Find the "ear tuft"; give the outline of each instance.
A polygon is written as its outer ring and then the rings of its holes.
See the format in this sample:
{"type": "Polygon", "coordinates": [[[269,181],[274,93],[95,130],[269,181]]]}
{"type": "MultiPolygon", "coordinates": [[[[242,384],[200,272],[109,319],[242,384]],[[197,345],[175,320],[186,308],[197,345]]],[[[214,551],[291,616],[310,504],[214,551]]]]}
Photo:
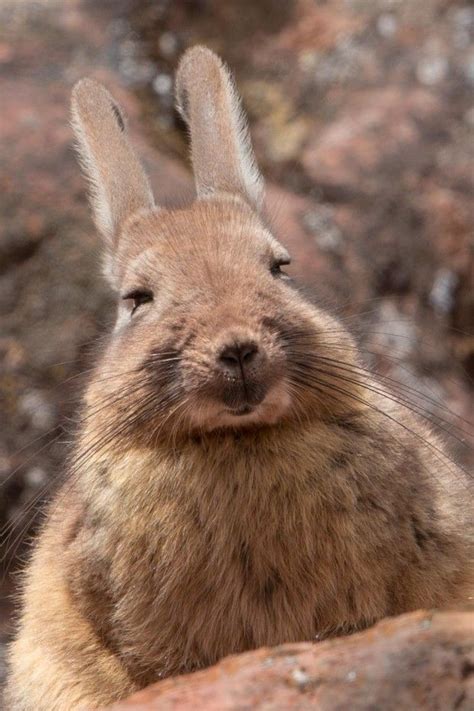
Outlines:
{"type": "Polygon", "coordinates": [[[220,192],[228,192],[240,195],[259,210],[263,200],[263,182],[256,165],[246,121],[230,72],[217,55],[206,47],[196,46],[186,51],[179,64],[176,79],[176,107],[189,127],[191,138],[191,153],[198,197],[204,197],[220,192]]]}
{"type": "Polygon", "coordinates": [[[105,88],[94,80],[86,78],[78,82],[73,88],[71,105],[72,125],[76,138],[81,162],[91,187],[91,202],[97,227],[104,237],[109,248],[114,247],[123,222],[131,215],[140,209],[153,207],[154,201],[149,183],[143,169],[133,151],[126,135],[126,123],[120,108],[105,88]]]}

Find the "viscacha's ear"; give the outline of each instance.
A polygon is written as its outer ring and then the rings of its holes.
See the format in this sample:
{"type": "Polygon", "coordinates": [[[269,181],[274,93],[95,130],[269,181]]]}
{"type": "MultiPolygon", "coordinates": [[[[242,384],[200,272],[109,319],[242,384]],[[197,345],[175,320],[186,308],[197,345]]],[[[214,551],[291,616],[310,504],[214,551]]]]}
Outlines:
{"type": "Polygon", "coordinates": [[[233,193],[241,196],[257,209],[261,208],[263,197],[263,181],[257,168],[246,122],[238,95],[229,71],[215,54],[205,47],[196,46],[186,51],[179,64],[176,79],[176,89],[177,107],[187,124],[190,132],[192,163],[198,197],[205,197],[220,192],[233,193]]]}
{"type": "Polygon", "coordinates": [[[148,179],[127,138],[125,120],[118,106],[109,93],[102,85],[91,79],[83,79],[76,84],[72,93],[72,125],[77,141],[80,159],[91,186],[91,202],[96,225],[105,239],[109,252],[113,249],[119,230],[125,219],[140,209],[153,207],[154,201],[148,179]]]}

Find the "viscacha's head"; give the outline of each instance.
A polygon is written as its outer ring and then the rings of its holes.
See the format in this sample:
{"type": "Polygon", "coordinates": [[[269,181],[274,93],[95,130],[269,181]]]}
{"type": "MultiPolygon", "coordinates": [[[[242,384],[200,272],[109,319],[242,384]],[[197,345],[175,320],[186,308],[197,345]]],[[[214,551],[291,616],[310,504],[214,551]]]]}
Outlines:
{"type": "Polygon", "coordinates": [[[91,185],[91,200],[95,221],[104,241],[106,274],[118,297],[117,322],[90,389],[89,406],[113,423],[116,431],[136,428],[152,437],[171,431],[183,433],[259,427],[314,417],[331,417],[354,408],[354,399],[348,400],[334,384],[338,376],[336,362],[354,360],[354,344],[340,324],[304,300],[285,272],[291,256],[269,229],[263,214],[263,183],[256,166],[248,132],[230,74],[218,57],[204,47],[194,47],[186,52],[178,68],[176,83],[177,106],[189,128],[197,199],[186,209],[169,210],[156,205],[146,176],[127,139],[125,118],[105,88],[90,79],[81,80],[73,90],[72,114],[81,160],[91,185]]]}

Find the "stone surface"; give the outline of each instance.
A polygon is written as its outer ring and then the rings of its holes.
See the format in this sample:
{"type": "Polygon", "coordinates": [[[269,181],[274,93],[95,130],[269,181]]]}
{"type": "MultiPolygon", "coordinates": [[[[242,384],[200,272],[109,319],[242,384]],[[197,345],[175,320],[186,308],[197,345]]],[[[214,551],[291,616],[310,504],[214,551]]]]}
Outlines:
{"type": "Polygon", "coordinates": [[[163,681],[112,707],[110,711],[182,711],[202,709],[206,711],[241,711],[246,708],[273,711],[280,709],[317,709],[321,711],[368,711],[373,709],[422,711],[467,711],[474,706],[474,612],[417,612],[384,621],[363,633],[313,645],[309,643],[285,645],[271,649],[263,649],[227,658],[212,668],[192,674],[163,681]]]}

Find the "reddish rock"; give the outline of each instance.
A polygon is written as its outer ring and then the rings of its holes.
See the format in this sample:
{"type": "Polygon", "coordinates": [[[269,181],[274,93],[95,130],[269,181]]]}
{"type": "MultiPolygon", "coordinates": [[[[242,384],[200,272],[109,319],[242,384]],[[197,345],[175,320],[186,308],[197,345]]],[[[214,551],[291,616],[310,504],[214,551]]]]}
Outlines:
{"type": "Polygon", "coordinates": [[[321,711],[368,711],[373,709],[423,711],[468,711],[474,705],[474,612],[425,612],[421,611],[384,621],[363,633],[313,645],[308,643],[282,645],[273,649],[263,649],[227,658],[215,666],[193,674],[165,680],[112,707],[110,711],[196,711],[240,711],[244,709],[317,709],[321,711]]]}
{"type": "Polygon", "coordinates": [[[333,3],[317,4],[310,0],[298,0],[296,4],[295,20],[285,27],[275,39],[275,49],[298,51],[314,51],[315,47],[320,51],[327,51],[334,48],[339,43],[363,28],[365,19],[360,14],[352,12],[348,3],[341,3],[335,8],[333,3]]]}
{"type": "Polygon", "coordinates": [[[388,162],[398,161],[413,162],[409,152],[418,147],[424,132],[428,130],[442,108],[432,93],[423,89],[406,90],[396,87],[358,92],[337,119],[330,124],[309,143],[302,157],[302,163],[309,176],[318,183],[347,189],[356,192],[365,189],[375,191],[380,187],[378,180],[379,173],[386,169],[388,162]]]}

